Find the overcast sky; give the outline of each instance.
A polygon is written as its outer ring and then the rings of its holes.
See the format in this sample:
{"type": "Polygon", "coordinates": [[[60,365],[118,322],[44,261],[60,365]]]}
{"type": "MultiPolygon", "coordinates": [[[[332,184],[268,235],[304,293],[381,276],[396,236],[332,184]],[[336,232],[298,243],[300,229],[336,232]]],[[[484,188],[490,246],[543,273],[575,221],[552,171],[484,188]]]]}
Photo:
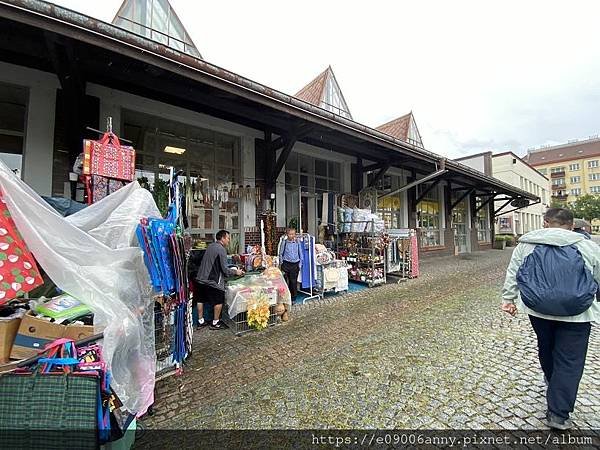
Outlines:
{"type": "MultiPolygon", "coordinates": [[[[173,6],[205,60],[288,94],[294,94],[331,64],[355,121],[374,127],[413,110],[426,149],[452,157],[490,150],[497,152],[511,150],[522,155],[531,147],[585,138],[600,133],[600,51],[598,29],[600,1],[461,1],[305,0],[301,2],[248,0],[213,1],[171,0],[173,6]]],[[[55,0],[59,4],[110,23],[121,4],[121,0],[55,0]]]]}

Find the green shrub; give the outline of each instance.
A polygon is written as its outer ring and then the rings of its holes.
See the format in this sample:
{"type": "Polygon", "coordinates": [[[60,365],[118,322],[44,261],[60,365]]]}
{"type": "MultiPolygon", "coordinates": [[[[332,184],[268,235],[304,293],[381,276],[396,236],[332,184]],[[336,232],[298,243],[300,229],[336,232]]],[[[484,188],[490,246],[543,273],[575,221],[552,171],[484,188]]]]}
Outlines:
{"type": "Polygon", "coordinates": [[[505,238],[507,244],[505,245],[510,246],[514,246],[515,244],[515,240],[514,236],[510,235],[506,235],[505,238]]]}

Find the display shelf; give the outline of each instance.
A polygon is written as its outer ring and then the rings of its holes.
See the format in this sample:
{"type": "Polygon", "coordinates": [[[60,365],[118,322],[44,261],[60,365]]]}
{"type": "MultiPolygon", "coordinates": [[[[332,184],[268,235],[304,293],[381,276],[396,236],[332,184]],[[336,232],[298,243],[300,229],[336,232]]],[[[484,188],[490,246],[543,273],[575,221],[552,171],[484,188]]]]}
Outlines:
{"type": "Polygon", "coordinates": [[[378,234],[375,230],[375,220],[371,221],[349,222],[341,222],[345,224],[371,224],[367,227],[372,231],[356,231],[340,232],[337,234],[345,236],[352,241],[352,235],[359,236],[355,241],[356,245],[349,243],[343,244],[339,242],[337,247],[338,257],[345,260],[349,265],[349,279],[357,282],[366,283],[371,287],[386,283],[386,253],[384,248],[376,248],[374,244],[378,234]],[[376,278],[368,278],[364,276],[365,269],[370,269],[370,276],[376,275],[376,278]],[[362,271],[363,275],[358,277],[352,274],[353,270],[355,272],[362,271]],[[362,261],[358,258],[363,258],[368,255],[368,261],[362,261]],[[341,257],[338,253],[345,253],[346,257],[341,257]],[[361,280],[362,276],[366,280],[361,280]],[[381,273],[381,277],[377,276],[381,273]]]}

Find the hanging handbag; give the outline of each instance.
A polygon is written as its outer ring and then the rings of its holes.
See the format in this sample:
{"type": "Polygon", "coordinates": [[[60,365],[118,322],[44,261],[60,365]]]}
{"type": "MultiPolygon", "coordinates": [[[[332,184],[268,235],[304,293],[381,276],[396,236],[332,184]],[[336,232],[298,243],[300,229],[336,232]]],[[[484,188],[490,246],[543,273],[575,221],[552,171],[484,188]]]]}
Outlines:
{"type": "Polygon", "coordinates": [[[117,136],[113,133],[107,131],[100,140],[84,140],[84,150],[83,175],[99,175],[108,178],[127,181],[133,181],[135,177],[135,150],[129,146],[122,146],[117,136]]]}

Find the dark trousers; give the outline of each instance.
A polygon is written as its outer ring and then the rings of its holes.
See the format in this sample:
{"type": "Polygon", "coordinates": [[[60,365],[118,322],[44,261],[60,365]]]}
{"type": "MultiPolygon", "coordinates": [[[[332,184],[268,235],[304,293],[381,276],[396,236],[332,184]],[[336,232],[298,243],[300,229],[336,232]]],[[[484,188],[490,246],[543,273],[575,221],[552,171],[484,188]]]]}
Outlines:
{"type": "Polygon", "coordinates": [[[283,274],[290,291],[292,301],[294,300],[297,294],[297,280],[300,268],[299,267],[299,262],[294,263],[286,261],[283,261],[281,267],[283,274]]]}
{"type": "Polygon", "coordinates": [[[535,317],[530,315],[530,321],[537,336],[538,346],[538,353],[541,366],[548,382],[547,395],[547,403],[549,411],[560,418],[567,419],[573,410],[580,381],[583,373],[591,328],[591,324],[587,322],[579,323],[554,321],[535,317]]]}

